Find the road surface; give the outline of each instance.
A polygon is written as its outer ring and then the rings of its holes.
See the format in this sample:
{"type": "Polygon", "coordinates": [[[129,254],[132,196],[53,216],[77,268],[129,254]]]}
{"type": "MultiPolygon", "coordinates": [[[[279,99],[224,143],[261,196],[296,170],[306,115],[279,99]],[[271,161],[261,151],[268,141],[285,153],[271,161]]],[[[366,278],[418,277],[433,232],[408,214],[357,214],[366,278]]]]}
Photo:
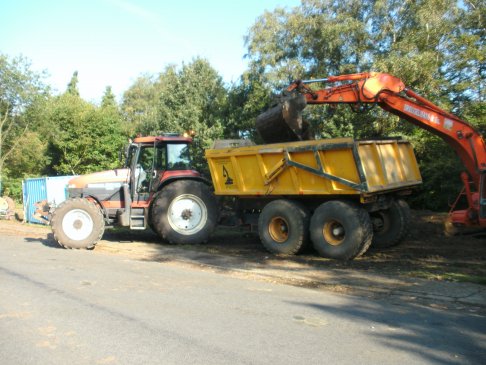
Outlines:
{"type": "Polygon", "coordinates": [[[389,300],[377,300],[248,279],[222,272],[212,272],[161,260],[157,262],[135,260],[122,256],[93,251],[80,251],[57,248],[42,239],[1,236],[0,241],[0,355],[3,364],[277,364],[481,364],[486,358],[486,316],[470,310],[448,311],[389,300]]]}

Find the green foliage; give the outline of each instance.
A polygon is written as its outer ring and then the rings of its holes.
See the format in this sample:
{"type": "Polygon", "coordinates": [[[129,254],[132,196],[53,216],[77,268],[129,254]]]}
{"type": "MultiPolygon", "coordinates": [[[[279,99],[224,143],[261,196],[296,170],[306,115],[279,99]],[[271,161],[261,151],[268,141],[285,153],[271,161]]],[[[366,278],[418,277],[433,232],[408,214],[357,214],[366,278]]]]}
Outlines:
{"type": "Polygon", "coordinates": [[[78,82],[79,82],[78,77],[78,71],[74,71],[74,72],[70,81],[67,86],[67,88],[66,93],[71,95],[79,97],[80,93],[79,95],[78,82]]]}
{"type": "Polygon", "coordinates": [[[121,118],[117,111],[109,108],[98,108],[76,96],[66,93],[52,100],[47,117],[52,126],[52,133],[49,143],[48,154],[53,161],[49,172],[61,175],[70,174],[82,174],[117,167],[117,153],[126,140],[123,132],[121,118]]]}
{"type": "Polygon", "coordinates": [[[197,58],[188,64],[183,64],[180,69],[173,65],[167,67],[157,78],[146,76],[139,78],[131,88],[125,92],[122,108],[128,119],[134,123],[136,132],[147,135],[174,132],[181,133],[192,130],[196,132],[197,139],[193,145],[193,156],[196,168],[205,169],[205,162],[203,156],[203,148],[209,148],[214,140],[222,137],[225,106],[227,102],[227,93],[221,78],[206,60],[197,58]]]}
{"type": "Polygon", "coordinates": [[[115,109],[118,107],[116,101],[115,95],[113,93],[111,86],[107,86],[105,90],[105,92],[102,98],[101,105],[102,108],[111,108],[115,109]]]}
{"type": "Polygon", "coordinates": [[[156,129],[158,118],[158,95],[159,95],[155,78],[149,75],[142,75],[135,82],[123,95],[122,110],[124,117],[129,127],[129,135],[134,135],[145,128],[142,126],[152,126],[156,129]]]}
{"type": "Polygon", "coordinates": [[[228,100],[225,112],[224,134],[225,138],[247,138],[256,141],[260,140],[255,128],[255,117],[266,109],[271,101],[272,97],[270,88],[266,86],[257,78],[253,78],[253,75],[249,73],[244,73],[240,83],[231,85],[228,91],[228,100]]]}
{"type": "Polygon", "coordinates": [[[23,197],[22,192],[22,183],[23,179],[21,178],[13,178],[9,177],[6,173],[5,177],[2,182],[3,185],[2,196],[6,196],[10,197],[16,201],[17,202],[22,202],[23,197]]]}
{"type": "Polygon", "coordinates": [[[40,134],[32,130],[28,130],[23,136],[18,137],[19,147],[14,150],[7,160],[6,168],[8,176],[12,178],[24,178],[34,176],[38,176],[42,174],[46,166],[48,166],[50,162],[50,158],[47,154],[48,142],[42,138],[40,134]]]}
{"type": "Polygon", "coordinates": [[[2,181],[7,175],[18,176],[23,176],[23,172],[26,167],[21,163],[17,163],[14,157],[24,148],[24,144],[32,126],[32,121],[29,117],[31,111],[34,105],[45,99],[49,89],[42,83],[43,75],[32,71],[30,67],[30,63],[25,59],[21,57],[17,57],[11,59],[4,55],[0,54],[0,194],[2,190],[2,181]]]}

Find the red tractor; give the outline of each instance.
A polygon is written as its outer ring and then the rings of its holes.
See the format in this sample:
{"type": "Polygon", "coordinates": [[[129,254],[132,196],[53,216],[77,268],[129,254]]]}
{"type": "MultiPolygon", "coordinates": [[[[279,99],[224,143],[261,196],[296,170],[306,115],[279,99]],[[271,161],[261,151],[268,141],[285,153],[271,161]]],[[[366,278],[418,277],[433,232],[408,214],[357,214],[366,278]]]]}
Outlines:
{"type": "Polygon", "coordinates": [[[55,240],[61,245],[67,248],[93,248],[103,235],[105,227],[122,226],[137,230],[142,230],[150,227],[163,239],[172,243],[183,243],[192,244],[206,241],[216,225],[219,211],[217,201],[212,191],[211,183],[202,177],[200,173],[192,168],[190,154],[190,146],[192,139],[188,137],[168,135],[162,136],[137,138],[128,146],[125,166],[120,169],[105,171],[81,176],[71,179],[68,186],[69,198],[53,211],[51,224],[55,240]]]}

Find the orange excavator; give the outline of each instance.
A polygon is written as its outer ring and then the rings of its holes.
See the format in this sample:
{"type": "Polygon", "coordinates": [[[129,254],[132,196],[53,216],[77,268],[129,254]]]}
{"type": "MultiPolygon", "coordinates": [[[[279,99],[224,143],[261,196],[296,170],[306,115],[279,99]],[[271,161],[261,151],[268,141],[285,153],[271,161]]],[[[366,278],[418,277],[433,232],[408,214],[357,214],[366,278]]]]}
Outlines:
{"type": "Polygon", "coordinates": [[[290,84],[284,92],[278,105],[268,110],[257,118],[256,125],[258,131],[266,143],[312,139],[308,124],[302,118],[302,111],[307,104],[347,104],[358,110],[364,106],[373,104],[440,137],[454,149],[464,164],[466,170],[460,174],[464,187],[453,205],[446,225],[451,233],[459,227],[467,227],[486,228],[486,143],[480,132],[467,122],[452,114],[447,112],[423,97],[406,87],[401,79],[385,73],[370,72],[327,77],[323,79],[307,80],[297,80],[290,84]],[[339,83],[341,84],[322,89],[314,90],[309,87],[310,83],[339,83]],[[467,209],[456,209],[460,196],[467,197],[467,209]]]}

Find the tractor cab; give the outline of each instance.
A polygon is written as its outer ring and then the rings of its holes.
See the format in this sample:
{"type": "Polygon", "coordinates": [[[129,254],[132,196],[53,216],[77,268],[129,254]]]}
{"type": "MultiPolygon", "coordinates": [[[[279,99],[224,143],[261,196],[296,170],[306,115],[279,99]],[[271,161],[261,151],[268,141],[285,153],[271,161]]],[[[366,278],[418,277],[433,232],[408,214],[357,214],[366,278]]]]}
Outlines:
{"type": "Polygon", "coordinates": [[[131,198],[134,203],[139,203],[150,200],[153,195],[165,184],[171,180],[182,175],[199,176],[199,173],[193,170],[191,160],[190,151],[191,137],[172,136],[142,137],[137,138],[128,146],[127,156],[125,167],[131,171],[130,176],[130,192],[131,198]]]}

